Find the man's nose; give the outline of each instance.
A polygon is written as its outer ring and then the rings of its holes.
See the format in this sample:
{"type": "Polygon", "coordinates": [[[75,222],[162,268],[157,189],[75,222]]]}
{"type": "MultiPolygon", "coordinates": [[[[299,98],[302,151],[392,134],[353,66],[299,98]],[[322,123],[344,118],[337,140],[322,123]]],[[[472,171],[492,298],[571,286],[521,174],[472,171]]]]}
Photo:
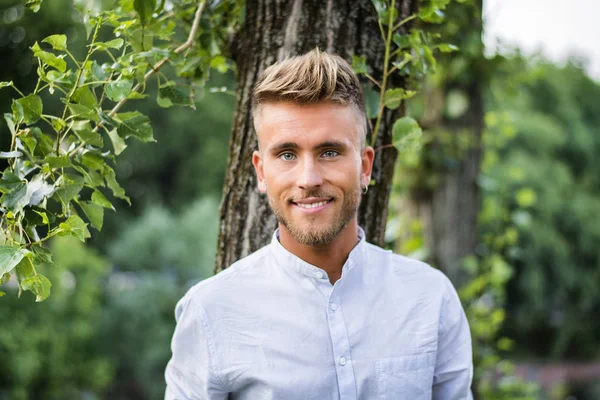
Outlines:
{"type": "Polygon", "coordinates": [[[300,165],[301,170],[299,172],[297,183],[299,187],[303,189],[307,189],[320,186],[323,182],[323,176],[318,164],[312,159],[305,159],[300,165]]]}

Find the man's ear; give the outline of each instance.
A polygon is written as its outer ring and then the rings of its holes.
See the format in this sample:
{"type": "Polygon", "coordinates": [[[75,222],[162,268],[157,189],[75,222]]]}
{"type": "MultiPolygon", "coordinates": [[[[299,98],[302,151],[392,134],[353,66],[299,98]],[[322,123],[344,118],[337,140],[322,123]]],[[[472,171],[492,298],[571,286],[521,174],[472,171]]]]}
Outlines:
{"type": "Polygon", "coordinates": [[[362,150],[361,155],[361,182],[363,188],[369,186],[371,177],[373,163],[374,159],[374,154],[375,156],[374,150],[371,146],[367,146],[362,150]]]}
{"type": "Polygon", "coordinates": [[[265,193],[267,188],[265,178],[264,176],[263,161],[261,153],[257,150],[253,152],[252,161],[257,177],[258,183],[258,188],[260,192],[265,193]]]}

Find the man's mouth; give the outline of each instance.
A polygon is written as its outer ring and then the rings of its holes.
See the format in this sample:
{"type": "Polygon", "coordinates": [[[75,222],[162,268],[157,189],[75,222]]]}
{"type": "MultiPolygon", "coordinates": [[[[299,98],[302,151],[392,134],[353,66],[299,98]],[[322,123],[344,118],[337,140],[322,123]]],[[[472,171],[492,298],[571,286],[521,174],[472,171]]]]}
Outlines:
{"type": "Polygon", "coordinates": [[[307,204],[297,203],[296,204],[301,207],[307,209],[315,208],[326,204],[329,202],[327,201],[320,201],[322,202],[311,203],[307,204]]]}
{"type": "Polygon", "coordinates": [[[333,201],[333,198],[306,198],[308,199],[303,199],[292,201],[291,202],[295,205],[305,210],[314,210],[322,208],[328,204],[333,201]]]}

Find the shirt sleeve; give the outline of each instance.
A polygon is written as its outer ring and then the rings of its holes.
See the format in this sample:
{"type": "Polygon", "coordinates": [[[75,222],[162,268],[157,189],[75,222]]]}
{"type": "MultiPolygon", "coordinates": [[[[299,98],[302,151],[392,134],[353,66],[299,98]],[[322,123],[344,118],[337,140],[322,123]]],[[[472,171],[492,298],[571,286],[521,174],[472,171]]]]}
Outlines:
{"type": "Polygon", "coordinates": [[[465,400],[472,399],[470,388],[473,374],[471,337],[467,319],[458,296],[451,282],[444,275],[446,292],[441,311],[438,335],[438,349],[433,382],[433,400],[465,400]]]}
{"type": "Polygon", "coordinates": [[[201,306],[192,301],[186,295],[177,305],[175,312],[177,324],[172,340],[172,357],[168,363],[165,374],[167,386],[164,400],[225,400],[228,396],[223,383],[216,371],[216,359],[214,342],[212,338],[206,316],[201,306]]]}

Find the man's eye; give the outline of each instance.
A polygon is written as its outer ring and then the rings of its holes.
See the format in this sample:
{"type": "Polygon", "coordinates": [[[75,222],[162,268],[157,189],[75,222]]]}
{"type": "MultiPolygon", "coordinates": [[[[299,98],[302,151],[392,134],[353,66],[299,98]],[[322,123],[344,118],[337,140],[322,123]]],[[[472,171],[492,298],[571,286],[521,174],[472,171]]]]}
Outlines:
{"type": "Polygon", "coordinates": [[[326,158],[333,158],[339,155],[338,151],[330,150],[324,152],[323,155],[326,158]]]}
{"type": "Polygon", "coordinates": [[[294,154],[290,153],[283,153],[278,157],[285,161],[291,161],[295,158],[294,154]]]}

